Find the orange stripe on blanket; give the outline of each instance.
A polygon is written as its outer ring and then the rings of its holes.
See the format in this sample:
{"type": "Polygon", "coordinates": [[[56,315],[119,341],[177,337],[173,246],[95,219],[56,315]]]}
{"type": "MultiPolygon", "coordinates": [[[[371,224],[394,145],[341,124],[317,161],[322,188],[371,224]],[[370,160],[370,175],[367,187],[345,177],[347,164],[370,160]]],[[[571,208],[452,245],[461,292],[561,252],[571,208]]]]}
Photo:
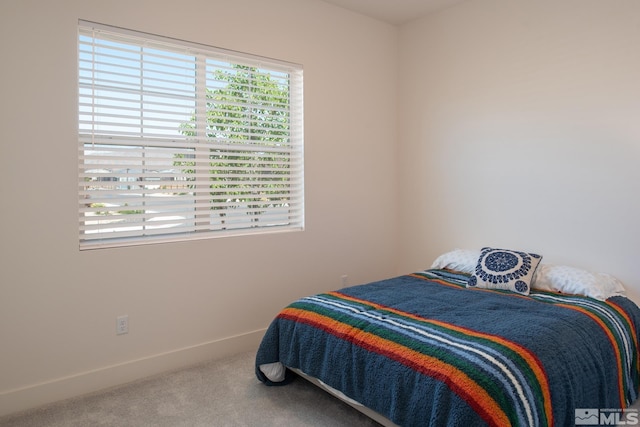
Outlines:
{"type": "MultiPolygon", "coordinates": [[[[631,335],[634,344],[634,348],[637,349],[638,347],[637,332],[636,327],[634,323],[628,315],[628,314],[624,309],[614,302],[608,300],[604,302],[611,307],[623,317],[627,323],[632,332],[631,335]]],[[[636,368],[639,373],[640,371],[640,357],[636,357],[636,368]]]]}
{"type": "Polygon", "coordinates": [[[418,352],[400,344],[354,327],[331,318],[317,313],[289,307],[285,309],[280,313],[279,317],[297,321],[323,330],[339,338],[344,339],[368,350],[388,357],[413,369],[442,381],[471,406],[489,425],[500,426],[511,425],[508,417],[495,400],[478,384],[461,370],[436,358],[418,352]]]}
{"type": "MultiPolygon", "coordinates": [[[[587,310],[581,307],[565,304],[556,304],[559,306],[567,308],[585,314],[597,323],[606,334],[614,350],[615,354],[621,354],[619,346],[612,333],[602,320],[587,310]]],[[[626,400],[624,390],[624,385],[622,361],[620,357],[616,357],[616,362],[618,370],[618,383],[620,407],[624,409],[626,400]]]]}
{"type": "Polygon", "coordinates": [[[635,325],[624,309],[614,302],[608,300],[604,302],[621,315],[623,317],[628,325],[632,331],[632,338],[637,348],[637,333],[635,325]]]}
{"type": "Polygon", "coordinates": [[[413,273],[407,275],[409,275],[409,276],[423,280],[431,282],[435,282],[439,284],[454,288],[463,289],[461,285],[457,285],[453,284],[441,279],[439,279],[428,277],[413,273]]]}
{"type": "Polygon", "coordinates": [[[430,282],[434,282],[443,285],[453,288],[460,289],[465,289],[468,291],[476,292],[499,293],[506,296],[512,298],[529,299],[528,296],[513,292],[503,290],[487,288],[483,288],[475,287],[467,288],[462,285],[457,285],[449,282],[443,279],[438,279],[430,277],[426,277],[416,273],[412,273],[407,275],[409,276],[430,282]]]}
{"type": "Polygon", "coordinates": [[[433,324],[468,335],[492,341],[502,345],[508,348],[521,356],[527,363],[535,375],[540,386],[544,400],[544,407],[548,425],[554,424],[550,390],[548,377],[540,361],[537,356],[526,348],[514,342],[509,341],[501,336],[480,332],[467,328],[440,321],[419,316],[379,304],[349,296],[336,291],[328,293],[337,297],[359,303],[369,305],[373,307],[426,323],[433,324]]]}

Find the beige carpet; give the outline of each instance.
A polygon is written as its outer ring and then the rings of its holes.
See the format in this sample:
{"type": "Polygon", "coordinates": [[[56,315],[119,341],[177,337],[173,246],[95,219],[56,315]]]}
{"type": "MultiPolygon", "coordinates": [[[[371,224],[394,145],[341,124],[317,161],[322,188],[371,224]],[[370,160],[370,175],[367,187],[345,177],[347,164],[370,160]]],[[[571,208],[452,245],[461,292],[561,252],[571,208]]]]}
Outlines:
{"type": "Polygon", "coordinates": [[[373,427],[379,425],[352,408],[302,379],[298,379],[291,384],[281,387],[267,387],[258,381],[254,373],[254,352],[249,352],[232,357],[153,377],[101,392],[72,399],[21,413],[0,418],[0,427],[12,427],[133,426],[138,427],[151,426],[184,427],[207,426],[324,426],[338,427],[369,426],[373,427]]]}
{"type": "MultiPolygon", "coordinates": [[[[153,427],[242,426],[286,426],[377,427],[381,426],[354,409],[300,378],[284,387],[268,387],[259,382],[254,375],[254,352],[249,352],[225,359],[206,363],[178,371],[160,375],[101,392],[64,401],[25,412],[0,418],[0,427],[75,427],[110,426],[153,427]]],[[[639,400],[631,407],[640,410],[639,400]]]]}

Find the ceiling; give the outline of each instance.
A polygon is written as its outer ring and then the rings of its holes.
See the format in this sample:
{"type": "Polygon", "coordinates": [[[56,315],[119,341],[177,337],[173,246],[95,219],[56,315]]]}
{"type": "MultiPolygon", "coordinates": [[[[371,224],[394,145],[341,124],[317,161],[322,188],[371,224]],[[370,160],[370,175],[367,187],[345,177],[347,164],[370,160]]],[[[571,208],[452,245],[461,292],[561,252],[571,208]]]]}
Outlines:
{"type": "Polygon", "coordinates": [[[355,12],[357,12],[395,25],[399,25],[433,12],[452,6],[466,0],[324,0],[325,2],[333,4],[355,12]]]}

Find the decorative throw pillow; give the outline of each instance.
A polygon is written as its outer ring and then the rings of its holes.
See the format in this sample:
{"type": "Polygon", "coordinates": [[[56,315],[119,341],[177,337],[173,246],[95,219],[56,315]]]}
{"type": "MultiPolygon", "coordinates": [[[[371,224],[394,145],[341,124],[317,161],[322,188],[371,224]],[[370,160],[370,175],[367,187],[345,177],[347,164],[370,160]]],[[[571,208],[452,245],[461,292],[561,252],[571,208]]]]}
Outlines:
{"type": "Polygon", "coordinates": [[[512,291],[524,295],[528,295],[530,290],[532,279],[537,268],[542,258],[540,255],[518,251],[485,247],[482,250],[476,265],[474,272],[467,282],[467,287],[473,287],[489,289],[499,289],[512,291]]]}
{"type": "Polygon", "coordinates": [[[470,274],[474,272],[480,254],[480,250],[459,249],[455,249],[439,256],[433,263],[431,267],[433,269],[448,269],[470,274]]]}

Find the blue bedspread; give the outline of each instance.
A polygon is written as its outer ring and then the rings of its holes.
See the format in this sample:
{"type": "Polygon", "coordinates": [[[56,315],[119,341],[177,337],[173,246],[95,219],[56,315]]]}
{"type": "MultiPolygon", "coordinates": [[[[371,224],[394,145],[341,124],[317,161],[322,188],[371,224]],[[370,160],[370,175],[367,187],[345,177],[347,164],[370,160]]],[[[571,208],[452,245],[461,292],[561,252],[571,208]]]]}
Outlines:
{"type": "Polygon", "coordinates": [[[504,291],[468,289],[464,286],[467,276],[440,270],[427,271],[299,299],[281,311],[268,328],[256,356],[256,375],[268,385],[285,384],[294,376],[287,370],[283,377],[268,377],[260,367],[266,365],[296,368],[318,379],[402,426],[480,425],[521,426],[574,425],[576,408],[625,408],[636,399],[638,390],[638,326],[640,311],[634,303],[623,297],[614,297],[604,302],[585,297],[533,291],[528,297],[504,291]]]}

